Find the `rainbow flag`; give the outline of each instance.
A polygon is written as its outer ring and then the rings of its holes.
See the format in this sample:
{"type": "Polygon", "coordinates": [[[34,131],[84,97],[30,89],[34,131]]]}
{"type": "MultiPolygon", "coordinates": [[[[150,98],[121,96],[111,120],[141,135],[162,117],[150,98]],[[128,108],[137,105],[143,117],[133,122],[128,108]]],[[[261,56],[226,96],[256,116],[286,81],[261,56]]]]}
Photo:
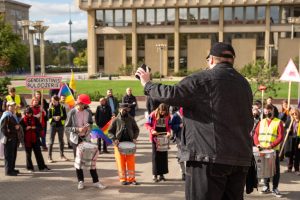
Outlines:
{"type": "Polygon", "coordinates": [[[92,139],[99,138],[103,139],[106,143],[107,145],[111,145],[113,140],[109,139],[108,135],[108,131],[109,127],[110,126],[113,119],[112,119],[101,129],[100,129],[95,125],[94,125],[92,130],[91,133],[91,137],[92,139]]]}
{"type": "Polygon", "coordinates": [[[100,138],[104,140],[107,145],[111,145],[112,144],[112,140],[108,138],[108,136],[104,134],[104,133],[101,129],[97,128],[93,128],[95,129],[92,129],[90,135],[91,135],[91,139],[93,140],[97,139],[101,139],[100,138]]]}
{"type": "Polygon", "coordinates": [[[102,129],[103,133],[106,135],[108,135],[108,130],[113,120],[112,118],[111,120],[107,122],[107,123],[102,129]]]}
{"type": "Polygon", "coordinates": [[[59,98],[61,96],[65,96],[65,103],[71,108],[73,108],[75,105],[75,101],[74,97],[71,92],[69,86],[68,88],[67,84],[63,84],[63,85],[60,89],[59,93],[58,94],[59,98]]]}

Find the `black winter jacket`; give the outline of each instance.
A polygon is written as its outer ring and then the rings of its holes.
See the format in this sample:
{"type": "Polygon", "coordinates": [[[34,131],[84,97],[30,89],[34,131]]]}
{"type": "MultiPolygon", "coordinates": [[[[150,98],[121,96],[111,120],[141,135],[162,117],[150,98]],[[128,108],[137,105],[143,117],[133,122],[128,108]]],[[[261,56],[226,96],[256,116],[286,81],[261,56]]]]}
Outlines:
{"type": "Polygon", "coordinates": [[[182,147],[182,161],[199,161],[208,162],[238,166],[250,166],[252,155],[252,140],[250,133],[253,126],[253,120],[251,108],[252,106],[252,94],[250,86],[246,79],[241,75],[228,63],[222,63],[217,65],[212,69],[192,74],[181,81],[177,85],[171,86],[149,82],[145,85],[144,92],[153,98],[170,105],[183,107],[183,116],[182,147]]]}

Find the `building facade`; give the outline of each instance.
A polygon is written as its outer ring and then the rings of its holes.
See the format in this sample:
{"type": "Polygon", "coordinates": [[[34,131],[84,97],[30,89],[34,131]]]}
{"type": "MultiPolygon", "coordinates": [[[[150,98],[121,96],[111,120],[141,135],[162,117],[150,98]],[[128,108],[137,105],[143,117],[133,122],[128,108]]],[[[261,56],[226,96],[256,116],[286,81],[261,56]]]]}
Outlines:
{"type": "Polygon", "coordinates": [[[29,20],[29,10],[31,6],[27,4],[11,0],[1,0],[0,3],[0,15],[2,15],[7,23],[11,24],[14,32],[21,35],[22,33],[22,27],[18,25],[18,21],[23,20],[29,20]]]}
{"type": "Polygon", "coordinates": [[[165,76],[181,70],[193,71],[206,67],[206,57],[212,44],[217,41],[231,43],[236,51],[235,67],[239,68],[258,59],[265,59],[266,63],[277,64],[281,73],[289,59],[299,56],[300,32],[300,0],[76,0],[80,9],[87,11],[88,19],[88,71],[90,75],[100,72],[117,73],[120,66],[132,65],[136,68],[141,63],[145,63],[151,67],[153,72],[159,72],[165,76]]]}

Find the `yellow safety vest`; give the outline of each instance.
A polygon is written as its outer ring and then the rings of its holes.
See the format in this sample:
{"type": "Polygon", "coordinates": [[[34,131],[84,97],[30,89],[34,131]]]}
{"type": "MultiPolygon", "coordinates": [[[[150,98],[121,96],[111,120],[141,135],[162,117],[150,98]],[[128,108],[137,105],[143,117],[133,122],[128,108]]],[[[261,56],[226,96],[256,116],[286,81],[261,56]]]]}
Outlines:
{"type": "MultiPolygon", "coordinates": [[[[60,106],[60,114],[62,118],[63,116],[63,112],[61,104],[60,106]]],[[[54,111],[54,107],[52,107],[50,108],[52,115],[52,117],[53,117],[54,111]]],[[[65,120],[61,120],[62,125],[66,124],[65,123],[65,120]]],[[[50,125],[51,123],[53,119],[53,118],[51,118],[49,119],[50,125]]]]}
{"type": "Polygon", "coordinates": [[[300,121],[296,123],[298,123],[297,133],[297,137],[300,137],[300,121]]]}
{"type": "MultiPolygon", "coordinates": [[[[269,126],[268,125],[267,119],[263,119],[260,123],[259,131],[259,135],[258,139],[261,146],[262,147],[267,147],[277,139],[278,135],[278,127],[280,123],[280,119],[277,118],[273,118],[269,126]]],[[[281,149],[280,148],[280,145],[278,145],[272,149],[277,150],[281,149]]]]}
{"type": "MultiPolygon", "coordinates": [[[[20,109],[21,106],[21,99],[19,95],[15,95],[14,101],[13,98],[10,96],[12,95],[7,95],[6,98],[7,103],[8,101],[12,101],[16,103],[17,107],[18,105],[20,109]]],[[[16,110],[17,113],[21,113],[19,109],[16,110]]]]}

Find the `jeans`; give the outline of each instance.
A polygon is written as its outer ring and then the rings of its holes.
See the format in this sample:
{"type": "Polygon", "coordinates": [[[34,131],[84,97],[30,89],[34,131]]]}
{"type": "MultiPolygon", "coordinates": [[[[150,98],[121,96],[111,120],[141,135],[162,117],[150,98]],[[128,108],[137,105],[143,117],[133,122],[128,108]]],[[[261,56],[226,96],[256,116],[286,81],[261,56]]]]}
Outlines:
{"type": "Polygon", "coordinates": [[[64,142],[63,138],[64,134],[64,128],[63,126],[59,127],[51,126],[50,129],[50,140],[48,154],[49,157],[52,158],[52,151],[55,138],[56,132],[58,133],[59,142],[60,152],[60,156],[63,156],[64,154],[64,142]]]}
{"type": "MultiPolygon", "coordinates": [[[[279,184],[280,176],[280,164],[279,155],[279,151],[276,151],[276,155],[275,166],[276,170],[275,168],[275,173],[272,180],[273,184],[273,189],[277,189],[279,184]]],[[[265,178],[264,181],[264,185],[268,187],[269,187],[270,178],[265,178]]]]}
{"type": "Polygon", "coordinates": [[[242,200],[246,178],[249,167],[243,166],[233,166],[221,164],[212,163],[208,163],[193,161],[188,161],[186,168],[186,177],[185,190],[186,200],[242,200]]]}
{"type": "Polygon", "coordinates": [[[17,154],[17,139],[7,139],[6,145],[5,143],[4,146],[4,155],[5,161],[4,159],[5,174],[8,174],[13,172],[14,169],[15,171],[15,165],[17,154]]]}

